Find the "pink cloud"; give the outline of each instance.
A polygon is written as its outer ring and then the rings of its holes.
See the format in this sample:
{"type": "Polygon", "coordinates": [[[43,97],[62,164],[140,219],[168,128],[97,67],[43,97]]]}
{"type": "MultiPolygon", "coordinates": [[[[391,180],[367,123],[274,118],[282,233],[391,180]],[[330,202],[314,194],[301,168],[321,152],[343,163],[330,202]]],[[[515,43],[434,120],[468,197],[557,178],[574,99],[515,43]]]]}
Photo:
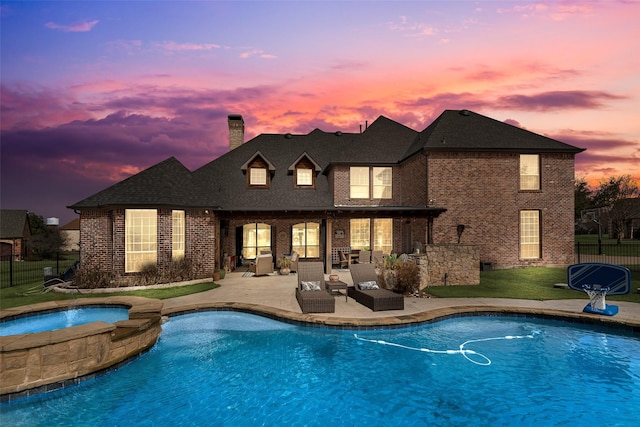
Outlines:
{"type": "Polygon", "coordinates": [[[50,21],[45,24],[46,29],[47,28],[64,32],[88,32],[92,30],[94,26],[98,24],[100,20],[94,20],[92,21],[87,21],[75,23],[70,25],[58,24],[50,21]]]}
{"type": "Polygon", "coordinates": [[[570,90],[568,91],[552,91],[529,95],[518,94],[503,96],[498,99],[497,103],[501,108],[531,111],[541,111],[570,108],[593,109],[602,107],[606,102],[626,99],[628,97],[616,95],[602,91],[592,91],[570,90]]]}
{"type": "Polygon", "coordinates": [[[179,43],[172,41],[166,41],[157,45],[165,50],[173,52],[188,51],[207,51],[221,48],[221,45],[216,44],[212,43],[179,43]]]}

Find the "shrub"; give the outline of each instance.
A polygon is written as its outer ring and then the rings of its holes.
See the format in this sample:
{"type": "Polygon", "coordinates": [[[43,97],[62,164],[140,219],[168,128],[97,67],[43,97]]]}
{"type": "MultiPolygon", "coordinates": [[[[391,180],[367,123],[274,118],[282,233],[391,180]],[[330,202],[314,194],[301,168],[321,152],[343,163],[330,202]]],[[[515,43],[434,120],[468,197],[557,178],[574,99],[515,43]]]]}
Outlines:
{"type": "Polygon", "coordinates": [[[393,289],[396,292],[404,294],[416,292],[419,288],[420,280],[420,271],[418,265],[411,261],[401,261],[395,263],[394,267],[395,279],[395,285],[393,289]]]}

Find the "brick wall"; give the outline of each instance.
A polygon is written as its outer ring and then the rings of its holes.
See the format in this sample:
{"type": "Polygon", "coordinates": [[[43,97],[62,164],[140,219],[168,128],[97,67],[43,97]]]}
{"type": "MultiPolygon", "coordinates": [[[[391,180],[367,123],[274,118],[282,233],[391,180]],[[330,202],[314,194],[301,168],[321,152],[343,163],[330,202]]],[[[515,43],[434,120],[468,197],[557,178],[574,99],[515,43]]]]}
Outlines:
{"type": "Polygon", "coordinates": [[[569,154],[541,154],[541,191],[519,192],[519,153],[432,152],[428,158],[428,172],[429,176],[428,197],[435,200],[435,206],[448,209],[434,223],[434,243],[457,243],[456,225],[461,224],[466,225],[460,243],[479,245],[481,261],[493,263],[496,268],[533,265],[567,265],[573,262],[573,203],[574,158],[569,154]],[[519,212],[524,209],[541,210],[541,229],[542,258],[538,260],[521,259],[519,255],[519,212]]]}

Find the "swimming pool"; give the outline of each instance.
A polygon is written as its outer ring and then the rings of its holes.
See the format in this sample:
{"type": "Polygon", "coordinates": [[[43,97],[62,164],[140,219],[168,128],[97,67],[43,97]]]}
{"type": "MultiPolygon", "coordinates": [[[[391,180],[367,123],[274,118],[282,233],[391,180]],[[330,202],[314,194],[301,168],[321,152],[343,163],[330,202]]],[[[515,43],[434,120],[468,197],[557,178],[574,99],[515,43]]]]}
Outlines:
{"type": "Polygon", "coordinates": [[[0,336],[4,336],[49,331],[99,321],[103,321],[109,323],[113,323],[120,320],[127,320],[129,315],[128,308],[120,307],[86,307],[82,308],[55,311],[42,314],[34,314],[0,323],[0,336]]]}
{"type": "Polygon", "coordinates": [[[95,426],[100,425],[297,425],[320,426],[363,425],[371,426],[416,425],[636,425],[640,379],[640,337],[558,321],[505,317],[467,317],[451,319],[418,327],[387,330],[348,331],[295,326],[244,313],[208,312],[173,317],[164,327],[159,341],[150,351],[120,369],[69,388],[1,404],[1,424],[16,426],[51,425],[95,426]]]}

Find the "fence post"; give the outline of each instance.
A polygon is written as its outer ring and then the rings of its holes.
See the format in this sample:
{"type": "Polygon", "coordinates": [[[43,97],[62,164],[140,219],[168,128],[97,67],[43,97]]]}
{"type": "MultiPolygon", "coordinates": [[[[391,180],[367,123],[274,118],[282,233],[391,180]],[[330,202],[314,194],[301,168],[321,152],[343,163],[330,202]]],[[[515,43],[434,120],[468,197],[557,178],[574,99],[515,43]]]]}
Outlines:
{"type": "Polygon", "coordinates": [[[59,261],[60,259],[59,254],[60,254],[58,250],[56,253],[56,274],[60,274],[59,261]]]}
{"type": "Polygon", "coordinates": [[[10,256],[9,259],[9,287],[12,287],[13,285],[13,246],[11,250],[12,251],[10,256]]]}

